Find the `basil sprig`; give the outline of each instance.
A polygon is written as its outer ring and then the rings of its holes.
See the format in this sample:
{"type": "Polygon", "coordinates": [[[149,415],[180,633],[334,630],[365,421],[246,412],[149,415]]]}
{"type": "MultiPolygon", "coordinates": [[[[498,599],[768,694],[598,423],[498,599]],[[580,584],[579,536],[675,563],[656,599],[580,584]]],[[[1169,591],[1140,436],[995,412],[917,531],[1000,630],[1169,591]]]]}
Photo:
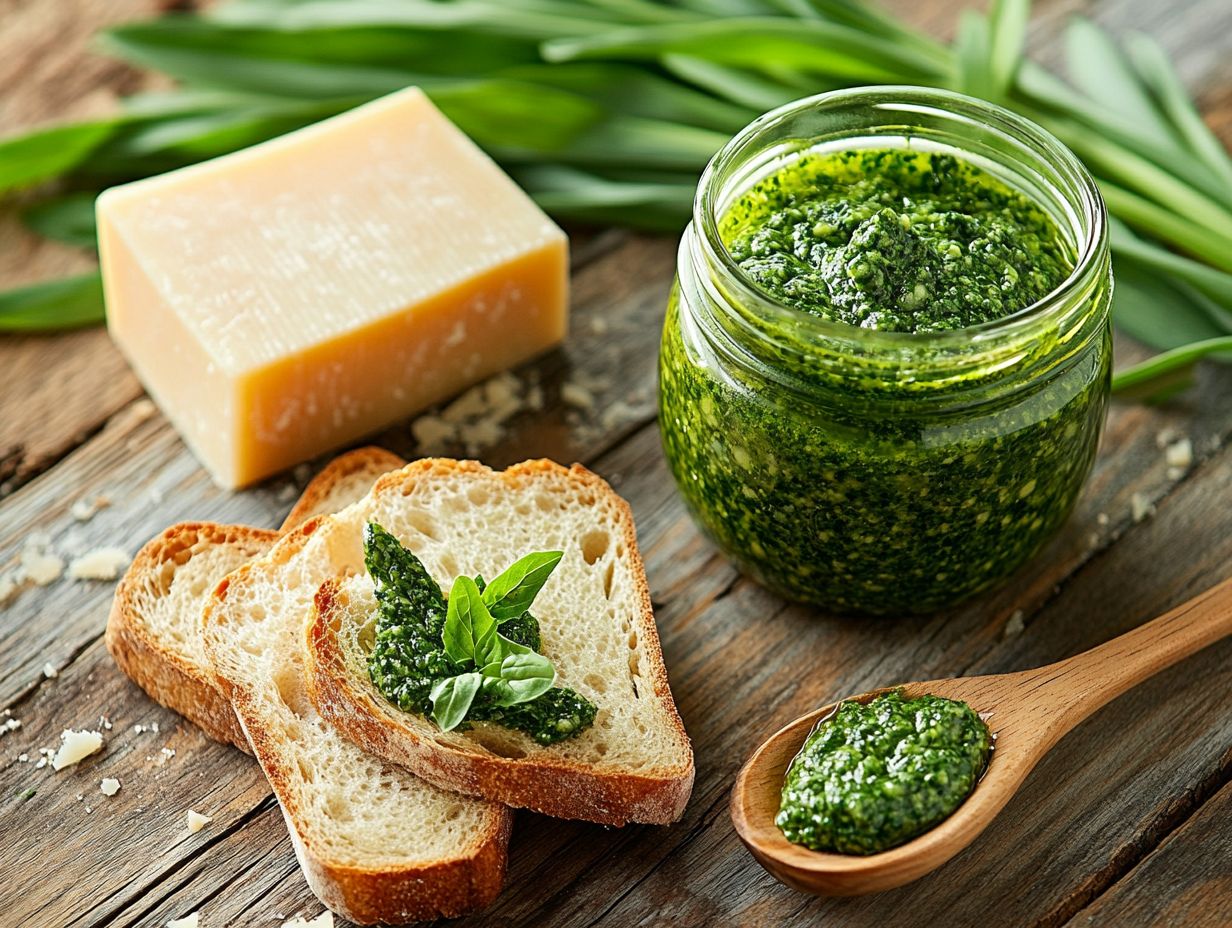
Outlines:
{"type": "Polygon", "coordinates": [[[445,654],[465,672],[439,680],[431,690],[432,718],[444,732],[455,728],[463,721],[480,693],[492,706],[509,707],[534,700],[553,688],[556,672],[548,658],[500,634],[500,625],[525,614],[562,557],[562,552],[539,552],[523,557],[481,589],[474,579],[463,575],[455,579],[450,592],[442,637],[445,654]]]}

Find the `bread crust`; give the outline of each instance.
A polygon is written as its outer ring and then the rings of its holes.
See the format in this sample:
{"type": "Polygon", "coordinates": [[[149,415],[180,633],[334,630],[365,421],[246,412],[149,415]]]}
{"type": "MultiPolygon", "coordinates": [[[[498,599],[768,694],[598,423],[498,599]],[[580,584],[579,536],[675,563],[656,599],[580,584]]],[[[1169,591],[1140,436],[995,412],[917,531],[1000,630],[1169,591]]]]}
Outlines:
{"type": "Polygon", "coordinates": [[[337,633],[345,594],[336,581],[327,582],[317,593],[314,615],[306,633],[308,692],[321,716],[370,753],[404,766],[424,779],[446,789],[560,817],[617,826],[631,822],[665,824],[678,820],[686,807],[695,775],[690,743],[672,697],[630,508],[603,479],[578,464],[569,469],[548,460],[528,461],[497,473],[477,462],[427,458],[379,479],[372,493],[406,492],[415,482],[433,474],[452,476],[465,473],[499,478],[510,483],[531,479],[568,477],[617,507],[636,589],[639,640],[644,642],[651,686],[688,758],[679,768],[646,773],[601,771],[577,762],[544,754],[515,759],[497,755],[476,744],[472,752],[439,742],[402,723],[374,702],[371,689],[351,678],[337,633]]]}
{"type": "Polygon", "coordinates": [[[333,459],[309,483],[281,525],[279,531],[285,533],[301,525],[309,519],[333,510],[324,505],[344,481],[370,476],[365,493],[380,476],[405,466],[407,462],[396,454],[378,446],[366,446],[348,452],[333,459]]]}
{"type": "Polygon", "coordinates": [[[158,639],[135,602],[142,584],[155,576],[169,560],[181,567],[191,559],[193,546],[204,540],[208,544],[244,544],[251,558],[266,552],[280,537],[277,532],[243,526],[231,526],[205,522],[190,522],[173,525],[141,547],[116,589],[105,633],[105,645],[120,669],[157,702],[190,720],[214,740],[231,744],[247,753],[252,753],[231,704],[205,669],[186,659],[179,651],[158,639]]]}
{"type": "MultiPolygon", "coordinates": [[[[232,704],[283,812],[300,865],[313,892],[332,910],[360,924],[409,922],[464,915],[491,905],[502,888],[507,864],[507,847],[512,827],[512,810],[491,802],[487,828],[478,833],[469,851],[463,854],[431,863],[370,868],[338,864],[304,841],[296,820],[304,814],[291,787],[290,762],[278,741],[261,726],[256,697],[246,687],[218,672],[217,682],[232,704]]],[[[283,536],[265,558],[282,563],[295,555],[330,516],[318,516],[283,536]]],[[[232,585],[245,582],[256,566],[249,562],[227,576],[215,590],[205,610],[206,626],[226,627],[216,608],[225,602],[232,585]]]]}

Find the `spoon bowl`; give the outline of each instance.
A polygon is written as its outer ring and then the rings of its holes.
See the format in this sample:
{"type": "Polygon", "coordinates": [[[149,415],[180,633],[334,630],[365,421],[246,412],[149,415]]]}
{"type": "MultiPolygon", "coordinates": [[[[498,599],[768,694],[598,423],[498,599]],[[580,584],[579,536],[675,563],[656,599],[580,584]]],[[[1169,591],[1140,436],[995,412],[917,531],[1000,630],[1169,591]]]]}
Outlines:
{"type": "MultiPolygon", "coordinates": [[[[920,836],[889,850],[865,856],[818,852],[789,842],[775,824],[786,770],[815,726],[837,708],[836,702],[796,719],[766,740],[743,765],[732,789],[730,812],[738,835],[761,865],[782,883],[803,892],[832,896],[854,896],[902,886],[941,866],[979,836],[1011,798],[1036,764],[1067,732],[1104,704],[1156,673],[1232,633],[1232,580],[1228,580],[1143,626],[1082,654],[1041,668],[1014,673],[909,683],[899,687],[907,697],[934,695],[965,702],[986,722],[995,739],[987,769],[969,796],[948,818],[920,836]]],[[[881,689],[850,698],[863,702],[887,690],[881,689]]]]}

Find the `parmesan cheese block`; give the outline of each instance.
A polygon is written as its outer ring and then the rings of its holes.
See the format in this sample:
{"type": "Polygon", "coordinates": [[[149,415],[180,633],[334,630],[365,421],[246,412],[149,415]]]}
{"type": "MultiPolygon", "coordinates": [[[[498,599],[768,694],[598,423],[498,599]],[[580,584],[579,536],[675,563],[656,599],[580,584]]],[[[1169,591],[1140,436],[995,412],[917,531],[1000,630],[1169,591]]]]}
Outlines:
{"type": "Polygon", "coordinates": [[[371,432],[543,351],[563,339],[567,318],[567,241],[565,235],[489,158],[435,108],[421,91],[412,87],[277,139],[200,164],[107,190],[97,201],[99,239],[109,330],[146,387],[220,485],[238,487],[371,432]]]}

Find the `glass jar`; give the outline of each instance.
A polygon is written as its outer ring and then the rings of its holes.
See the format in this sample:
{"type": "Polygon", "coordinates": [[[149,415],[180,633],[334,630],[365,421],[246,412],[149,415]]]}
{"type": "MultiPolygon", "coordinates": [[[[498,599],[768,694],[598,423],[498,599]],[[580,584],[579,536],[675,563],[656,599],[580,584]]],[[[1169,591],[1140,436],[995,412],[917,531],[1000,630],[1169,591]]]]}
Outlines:
{"type": "Polygon", "coordinates": [[[1105,208],[1092,179],[1069,149],[1034,124],[991,104],[949,92],[914,87],[878,87],[839,91],[791,103],[756,120],[716,155],[700,180],[692,222],[683,235],[661,346],[659,414],[666,457],[679,489],[700,526],[738,566],[768,587],[789,598],[844,612],[887,614],[926,612],[950,605],[1005,580],[1057,532],[1071,510],[1093,462],[1109,396],[1111,277],[1105,208]],[[1068,242],[1075,264],[1070,276],[1042,300],[993,321],[953,331],[913,334],[878,331],[834,322],[775,301],[745,278],[720,239],[719,223],[729,207],[756,182],[805,153],[888,147],[947,152],[980,167],[1046,210],[1068,242]]]}

